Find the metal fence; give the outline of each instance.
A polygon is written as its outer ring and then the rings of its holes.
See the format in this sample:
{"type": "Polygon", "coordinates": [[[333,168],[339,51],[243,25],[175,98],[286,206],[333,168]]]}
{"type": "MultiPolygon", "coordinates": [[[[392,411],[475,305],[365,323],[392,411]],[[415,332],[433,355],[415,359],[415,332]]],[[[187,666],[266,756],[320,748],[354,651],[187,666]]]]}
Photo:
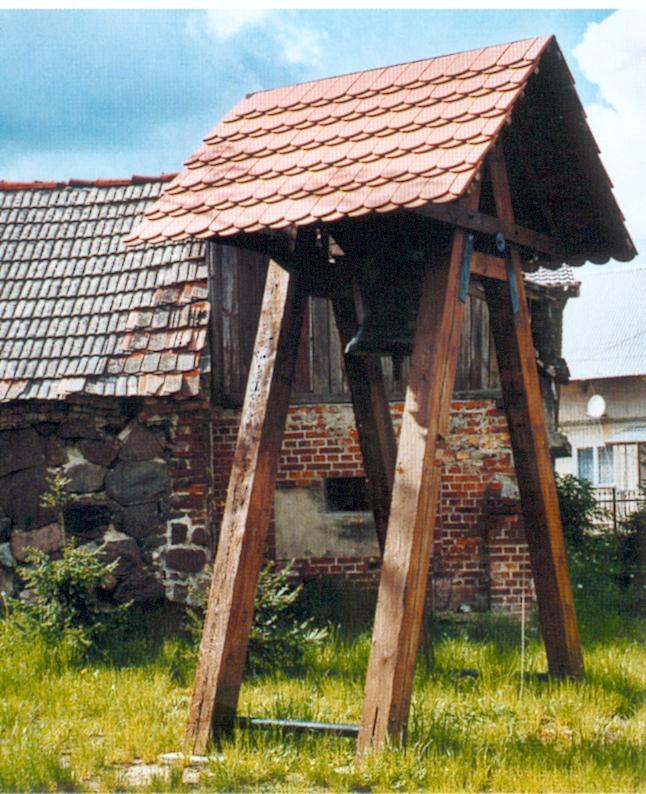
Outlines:
{"type": "Polygon", "coordinates": [[[614,487],[596,487],[594,490],[598,506],[606,512],[607,518],[602,521],[603,525],[612,526],[614,530],[633,513],[639,510],[646,509],[646,494],[639,490],[632,491],[620,490],[614,487]]]}

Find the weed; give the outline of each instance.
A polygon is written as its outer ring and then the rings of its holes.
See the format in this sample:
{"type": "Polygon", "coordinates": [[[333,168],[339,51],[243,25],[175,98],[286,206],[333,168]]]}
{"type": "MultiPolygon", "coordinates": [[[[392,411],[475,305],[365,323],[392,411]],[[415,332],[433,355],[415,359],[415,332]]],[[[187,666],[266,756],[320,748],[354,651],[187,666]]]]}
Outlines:
{"type": "Polygon", "coordinates": [[[5,598],[6,611],[5,621],[10,622],[29,636],[41,636],[46,642],[62,651],[66,657],[80,661],[99,643],[106,632],[113,631],[122,623],[128,604],[116,605],[99,597],[98,589],[113,572],[117,562],[107,563],[102,559],[103,547],[77,546],[73,540],[67,540],[60,559],[54,559],[44,552],[33,548],[27,551],[27,565],[21,566],[20,575],[26,585],[30,597],[23,599],[5,598]]]}
{"type": "MultiPolygon", "coordinates": [[[[294,608],[303,588],[303,584],[295,585],[290,582],[293,563],[277,570],[269,563],[260,573],[249,640],[247,660],[247,671],[252,674],[270,673],[275,670],[293,671],[301,667],[308,649],[320,645],[328,635],[328,628],[315,626],[314,617],[304,617],[294,608]]],[[[204,598],[202,604],[189,612],[189,628],[197,643],[201,637],[206,601],[204,598]]]]}
{"type": "Polygon", "coordinates": [[[50,508],[56,511],[58,522],[64,539],[65,537],[65,531],[64,510],[71,500],[71,496],[68,490],[70,480],[66,477],[61,469],[57,469],[47,475],[48,488],[45,492],[41,494],[40,501],[41,506],[50,508]]]}

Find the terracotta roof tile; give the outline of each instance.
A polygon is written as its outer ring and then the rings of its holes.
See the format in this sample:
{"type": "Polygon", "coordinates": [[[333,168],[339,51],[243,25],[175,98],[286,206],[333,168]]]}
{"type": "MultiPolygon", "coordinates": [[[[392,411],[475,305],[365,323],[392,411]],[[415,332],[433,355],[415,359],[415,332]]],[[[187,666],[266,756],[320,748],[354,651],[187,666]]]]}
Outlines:
{"type": "MultiPolygon", "coordinates": [[[[397,208],[455,201],[466,193],[519,99],[534,92],[532,110],[545,117],[539,85],[546,72],[566,113],[581,106],[571,89],[571,79],[553,37],[540,37],[383,68],[375,69],[257,93],[245,98],[211,131],[185,168],[168,186],[127,241],[133,243],[233,235],[392,211],[397,208]],[[529,82],[541,64],[541,75],[529,82]]],[[[569,203],[557,230],[573,249],[566,259],[578,265],[587,257],[595,261],[633,258],[634,250],[600,162],[588,191],[594,193],[593,201],[571,189],[572,180],[583,184],[581,169],[546,185],[553,207],[569,203]],[[609,218],[600,235],[597,217],[609,218]]],[[[582,119],[580,140],[564,123],[549,121],[552,138],[542,154],[553,170],[579,146],[588,151],[595,144],[582,119]],[[567,152],[563,149],[566,138],[576,138],[567,152]]],[[[16,260],[25,253],[16,249],[16,260]]]]}
{"type": "Polygon", "coordinates": [[[467,188],[516,97],[536,67],[551,38],[543,37],[259,92],[246,98],[205,138],[205,143],[186,161],[188,166],[169,186],[164,197],[149,209],[130,241],[181,239],[188,236],[221,235],[328,219],[335,213],[354,216],[392,206],[392,196],[406,196],[405,204],[456,199],[467,188]],[[320,195],[322,186],[334,185],[338,192],[320,195]],[[383,180],[404,180],[393,184],[385,186],[383,180]]]}

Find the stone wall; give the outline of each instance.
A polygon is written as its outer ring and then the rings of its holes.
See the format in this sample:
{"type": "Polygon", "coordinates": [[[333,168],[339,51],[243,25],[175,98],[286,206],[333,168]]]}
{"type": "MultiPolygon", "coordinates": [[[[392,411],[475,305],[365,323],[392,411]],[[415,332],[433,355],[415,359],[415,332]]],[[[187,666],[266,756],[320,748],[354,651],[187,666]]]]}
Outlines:
{"type": "Polygon", "coordinates": [[[60,470],[68,480],[69,501],[63,512],[66,533],[81,542],[105,543],[108,559],[119,558],[112,594],[117,601],[153,601],[166,596],[174,600],[186,600],[188,590],[211,556],[212,541],[207,508],[210,491],[208,409],[200,400],[110,399],[79,397],[63,402],[29,401],[4,405],[0,411],[0,586],[9,593],[21,585],[14,566],[24,560],[27,547],[34,546],[56,554],[64,541],[55,510],[41,506],[41,496],[48,489],[47,475],[60,470]]]}

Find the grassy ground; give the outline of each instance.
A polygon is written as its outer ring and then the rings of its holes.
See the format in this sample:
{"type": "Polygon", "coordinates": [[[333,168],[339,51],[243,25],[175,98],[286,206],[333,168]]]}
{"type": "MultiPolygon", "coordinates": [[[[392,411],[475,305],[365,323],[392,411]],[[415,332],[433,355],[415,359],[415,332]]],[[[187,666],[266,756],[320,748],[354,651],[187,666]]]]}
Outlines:
{"type": "MultiPolygon", "coordinates": [[[[581,617],[587,675],[584,682],[551,682],[535,674],[546,670],[543,649],[535,630],[529,632],[525,675],[521,692],[519,626],[484,616],[465,621],[443,620],[434,624],[434,652],[420,658],[416,679],[407,749],[390,748],[355,767],[353,741],[345,738],[282,735],[276,732],[238,732],[215,754],[203,786],[209,790],[470,791],[640,791],[646,779],[643,749],[645,705],[646,654],[638,618],[606,613],[582,604],[581,617]],[[480,677],[463,676],[462,669],[477,669],[480,677]]],[[[139,758],[154,763],[159,753],[181,750],[192,672],[187,645],[166,615],[135,616],[128,638],[82,668],[65,661],[64,655],[35,641],[27,641],[6,627],[0,633],[0,788],[4,791],[118,789],[117,765],[139,758]]],[[[251,678],[243,686],[240,714],[356,723],[359,719],[370,635],[357,624],[336,631],[322,647],[310,649],[302,674],[251,678]]],[[[181,791],[180,773],[164,787],[181,791]]]]}

